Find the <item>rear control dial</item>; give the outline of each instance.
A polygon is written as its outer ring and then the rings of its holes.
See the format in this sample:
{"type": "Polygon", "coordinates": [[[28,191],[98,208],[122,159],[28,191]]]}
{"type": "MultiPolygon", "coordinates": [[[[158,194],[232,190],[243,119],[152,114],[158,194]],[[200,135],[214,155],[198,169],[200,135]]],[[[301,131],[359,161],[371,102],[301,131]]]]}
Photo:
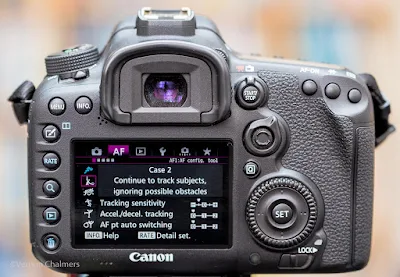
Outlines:
{"type": "Polygon", "coordinates": [[[317,217],[317,205],[314,196],[311,192],[304,184],[297,180],[286,177],[279,177],[267,180],[256,187],[253,191],[248,201],[246,211],[246,217],[250,230],[255,238],[261,243],[270,248],[277,249],[285,249],[294,247],[304,241],[312,232],[315,226],[317,217]]]}
{"type": "Polygon", "coordinates": [[[248,77],[236,86],[236,101],[242,108],[247,109],[255,109],[259,107],[265,103],[267,96],[267,88],[265,84],[258,80],[253,77],[248,77]]]}

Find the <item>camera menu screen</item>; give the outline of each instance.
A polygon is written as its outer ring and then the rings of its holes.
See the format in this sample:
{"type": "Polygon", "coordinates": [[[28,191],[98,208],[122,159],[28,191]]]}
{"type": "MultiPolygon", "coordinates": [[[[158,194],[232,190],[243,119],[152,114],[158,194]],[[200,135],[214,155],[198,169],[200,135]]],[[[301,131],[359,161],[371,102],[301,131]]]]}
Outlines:
{"type": "Polygon", "coordinates": [[[172,247],[224,248],[230,245],[229,193],[232,144],[228,141],[192,141],[73,141],[73,195],[72,204],[75,210],[72,214],[73,244],[74,248],[87,248],[113,246],[121,248],[172,247]]]}

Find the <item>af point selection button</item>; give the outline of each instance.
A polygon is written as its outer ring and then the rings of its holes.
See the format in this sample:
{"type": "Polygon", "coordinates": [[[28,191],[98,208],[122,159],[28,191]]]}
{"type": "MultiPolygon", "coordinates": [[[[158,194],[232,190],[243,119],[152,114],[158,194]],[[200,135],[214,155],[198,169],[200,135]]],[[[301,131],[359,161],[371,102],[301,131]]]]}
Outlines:
{"type": "Polygon", "coordinates": [[[277,204],[272,210],[272,218],[276,223],[281,224],[285,224],[289,222],[292,218],[293,216],[293,212],[292,208],[288,205],[284,203],[279,203],[281,204],[277,204]]]}
{"type": "Polygon", "coordinates": [[[50,170],[56,170],[60,165],[60,158],[57,154],[53,152],[48,152],[50,153],[46,153],[43,157],[42,160],[44,167],[45,167],[50,170]]]}

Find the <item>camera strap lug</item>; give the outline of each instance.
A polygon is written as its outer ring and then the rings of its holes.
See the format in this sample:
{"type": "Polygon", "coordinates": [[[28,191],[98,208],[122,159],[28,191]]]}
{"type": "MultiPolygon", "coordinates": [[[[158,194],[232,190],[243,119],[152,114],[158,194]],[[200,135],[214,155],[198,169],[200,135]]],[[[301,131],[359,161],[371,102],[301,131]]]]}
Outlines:
{"type": "Polygon", "coordinates": [[[8,101],[12,102],[14,113],[17,119],[20,124],[24,124],[28,122],[29,112],[29,107],[32,101],[32,97],[35,91],[35,87],[33,83],[30,81],[25,81],[17,88],[9,98],[8,101]]]}
{"type": "Polygon", "coordinates": [[[372,99],[374,108],[375,128],[375,146],[379,145],[391,134],[395,131],[395,126],[389,123],[389,116],[391,111],[390,107],[390,103],[383,93],[380,91],[379,87],[375,78],[370,74],[364,73],[366,74],[358,74],[365,82],[371,94],[372,99]]]}

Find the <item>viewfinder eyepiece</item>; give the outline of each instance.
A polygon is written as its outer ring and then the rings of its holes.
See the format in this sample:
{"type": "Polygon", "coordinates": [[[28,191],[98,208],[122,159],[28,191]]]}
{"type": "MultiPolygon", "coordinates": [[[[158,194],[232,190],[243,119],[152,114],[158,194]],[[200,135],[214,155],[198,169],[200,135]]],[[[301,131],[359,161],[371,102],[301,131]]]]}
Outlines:
{"type": "Polygon", "coordinates": [[[147,102],[151,107],[181,107],[185,102],[187,98],[187,83],[184,78],[181,74],[150,74],[146,80],[144,86],[144,95],[147,102]]]}

